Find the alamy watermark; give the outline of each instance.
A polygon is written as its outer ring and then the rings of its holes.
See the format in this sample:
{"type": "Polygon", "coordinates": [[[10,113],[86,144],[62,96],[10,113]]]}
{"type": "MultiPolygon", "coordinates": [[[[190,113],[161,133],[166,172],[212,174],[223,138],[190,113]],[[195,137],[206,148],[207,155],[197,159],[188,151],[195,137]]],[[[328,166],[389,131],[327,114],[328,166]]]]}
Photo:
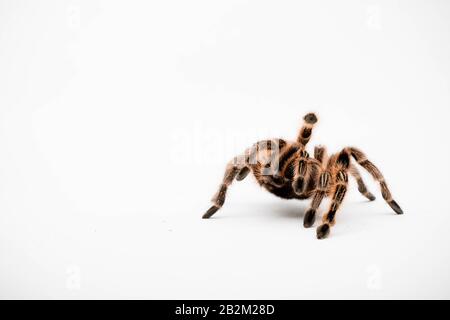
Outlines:
{"type": "Polygon", "coordinates": [[[373,4],[374,5],[369,5],[366,9],[366,24],[368,29],[374,31],[378,31],[382,29],[382,22],[381,17],[382,11],[381,13],[381,8],[379,5],[373,4]]]}
{"type": "Polygon", "coordinates": [[[81,288],[81,271],[80,267],[75,265],[72,265],[67,267],[66,272],[66,289],[73,291],[74,290],[80,290],[81,288]]]}
{"type": "Polygon", "coordinates": [[[188,130],[184,129],[180,129],[172,133],[170,144],[171,148],[169,158],[170,162],[175,165],[184,164],[201,165],[222,164],[230,162],[238,166],[257,164],[261,164],[263,169],[262,174],[267,175],[277,174],[278,170],[278,164],[280,153],[280,140],[276,139],[267,139],[271,135],[267,132],[261,132],[257,130],[248,129],[244,131],[230,129],[223,131],[209,127],[204,127],[201,123],[196,123],[188,130]],[[261,139],[258,143],[244,145],[241,141],[252,141],[259,140],[254,137],[266,137],[266,139],[261,139]]]}
{"type": "Polygon", "coordinates": [[[368,289],[374,291],[378,291],[382,289],[382,272],[380,267],[376,265],[371,265],[366,268],[367,277],[366,281],[367,280],[366,284],[368,289]]]}

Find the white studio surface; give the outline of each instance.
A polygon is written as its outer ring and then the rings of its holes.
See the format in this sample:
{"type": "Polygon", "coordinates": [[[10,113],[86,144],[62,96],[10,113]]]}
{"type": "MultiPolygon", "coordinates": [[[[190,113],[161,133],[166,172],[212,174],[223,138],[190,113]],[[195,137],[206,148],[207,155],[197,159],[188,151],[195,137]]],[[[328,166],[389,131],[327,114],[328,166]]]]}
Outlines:
{"type": "Polygon", "coordinates": [[[332,299],[450,298],[450,205],[448,193],[450,150],[450,2],[440,1],[168,1],[29,1],[0,1],[0,298],[64,299],[95,298],[180,299],[332,299]],[[369,203],[357,191],[354,181],[328,240],[318,241],[314,229],[304,229],[301,222],[309,201],[283,201],[260,189],[252,177],[231,186],[224,207],[211,220],[201,220],[221,179],[227,161],[258,140],[275,137],[295,139],[304,113],[314,110],[320,119],[308,148],[321,143],[333,153],[350,144],[361,148],[384,174],[394,196],[406,214],[398,217],[382,199],[378,187],[366,173],[363,177],[378,201],[369,203]]]}

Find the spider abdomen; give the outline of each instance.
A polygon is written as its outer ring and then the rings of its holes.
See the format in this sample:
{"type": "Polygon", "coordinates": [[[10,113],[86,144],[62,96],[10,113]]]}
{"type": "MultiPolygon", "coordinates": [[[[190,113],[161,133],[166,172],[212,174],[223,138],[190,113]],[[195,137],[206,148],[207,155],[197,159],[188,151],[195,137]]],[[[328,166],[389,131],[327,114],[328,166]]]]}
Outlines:
{"type": "Polygon", "coordinates": [[[277,196],[284,199],[297,199],[302,200],[310,198],[312,194],[312,192],[308,192],[300,194],[295,193],[295,192],[291,184],[287,184],[281,187],[276,187],[272,185],[267,184],[263,184],[263,187],[268,191],[276,196],[277,196]]]}

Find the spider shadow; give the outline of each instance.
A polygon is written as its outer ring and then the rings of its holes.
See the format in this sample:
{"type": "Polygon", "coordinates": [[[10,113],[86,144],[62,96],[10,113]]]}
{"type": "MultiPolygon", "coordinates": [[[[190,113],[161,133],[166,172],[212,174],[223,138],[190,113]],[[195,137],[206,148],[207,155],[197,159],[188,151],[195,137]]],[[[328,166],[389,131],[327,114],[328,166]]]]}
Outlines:
{"type": "MultiPolygon", "coordinates": [[[[212,217],[214,219],[233,219],[237,217],[242,217],[251,218],[256,217],[279,218],[298,220],[303,220],[305,213],[309,207],[309,202],[305,202],[300,200],[281,200],[267,203],[255,202],[251,203],[245,202],[239,204],[238,212],[230,215],[222,209],[220,212],[212,217]]],[[[388,210],[380,212],[369,207],[372,201],[362,199],[349,201],[341,211],[346,212],[357,212],[358,216],[360,212],[368,211],[368,213],[380,215],[393,214],[388,210]]],[[[324,203],[318,211],[318,215],[320,216],[324,214],[329,206],[329,202],[325,201],[324,203]]],[[[341,218],[346,218],[343,214],[341,218]]]]}
{"type": "Polygon", "coordinates": [[[291,201],[285,202],[278,202],[270,203],[262,205],[256,205],[257,209],[261,212],[266,216],[275,217],[280,217],[282,218],[299,220],[303,219],[305,213],[308,208],[307,204],[303,203],[300,201],[291,201]]]}
{"type": "MultiPolygon", "coordinates": [[[[303,220],[305,213],[308,209],[310,207],[308,202],[292,200],[290,201],[285,201],[279,202],[267,203],[263,205],[259,204],[253,204],[252,207],[261,212],[262,211],[266,217],[267,216],[279,217],[288,219],[303,220]]],[[[366,210],[373,214],[377,214],[381,215],[392,214],[389,210],[381,212],[371,209],[367,210],[367,206],[374,202],[366,199],[363,199],[355,201],[350,201],[348,204],[350,210],[355,211],[362,211],[366,210]]],[[[324,214],[330,204],[327,201],[323,207],[317,211],[319,215],[324,214]]]]}
{"type": "Polygon", "coordinates": [[[257,217],[278,218],[293,219],[297,220],[299,219],[303,219],[305,213],[308,208],[307,204],[300,201],[296,201],[287,201],[267,203],[246,203],[242,210],[237,210],[239,211],[238,215],[237,213],[230,215],[223,212],[219,212],[219,214],[215,214],[211,219],[224,219],[240,217],[244,217],[248,218],[257,217]]]}

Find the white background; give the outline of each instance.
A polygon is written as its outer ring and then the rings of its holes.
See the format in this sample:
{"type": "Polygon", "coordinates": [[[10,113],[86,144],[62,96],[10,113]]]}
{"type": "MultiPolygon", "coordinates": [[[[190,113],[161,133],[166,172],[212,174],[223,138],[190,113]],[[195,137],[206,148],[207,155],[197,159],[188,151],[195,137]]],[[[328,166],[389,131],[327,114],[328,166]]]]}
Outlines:
{"type": "Polygon", "coordinates": [[[232,299],[369,298],[450,298],[450,218],[449,191],[450,25],[450,1],[93,1],[0,1],[0,298],[135,298],[232,299]],[[398,216],[382,201],[377,184],[364,175],[378,201],[369,203],[354,190],[348,194],[329,239],[317,241],[314,229],[302,229],[302,219],[309,202],[280,200],[260,189],[252,177],[231,186],[224,208],[208,221],[200,219],[221,180],[226,162],[257,140],[274,137],[295,138],[304,113],[315,110],[320,119],[309,148],[324,143],[333,153],[348,145],[358,146],[380,167],[405,215],[398,216]]]}

